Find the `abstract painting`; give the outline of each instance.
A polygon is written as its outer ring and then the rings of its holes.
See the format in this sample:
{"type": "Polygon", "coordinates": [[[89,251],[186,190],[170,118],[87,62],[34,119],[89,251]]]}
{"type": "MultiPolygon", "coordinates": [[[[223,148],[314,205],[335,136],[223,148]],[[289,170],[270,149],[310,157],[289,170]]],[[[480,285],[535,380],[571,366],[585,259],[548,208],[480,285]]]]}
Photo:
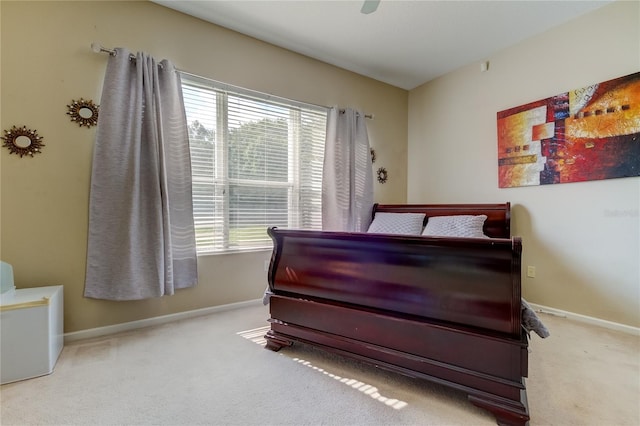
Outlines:
{"type": "Polygon", "coordinates": [[[517,107],[497,112],[499,188],[563,183],[640,176],[640,72],[596,84],[517,107]]]}

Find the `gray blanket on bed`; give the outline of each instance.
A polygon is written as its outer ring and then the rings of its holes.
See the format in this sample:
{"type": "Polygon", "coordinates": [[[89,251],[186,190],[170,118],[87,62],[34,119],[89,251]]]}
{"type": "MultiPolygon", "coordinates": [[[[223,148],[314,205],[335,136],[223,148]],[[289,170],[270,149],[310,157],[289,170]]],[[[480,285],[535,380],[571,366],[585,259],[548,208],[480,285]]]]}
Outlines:
{"type": "Polygon", "coordinates": [[[536,313],[524,299],[522,299],[522,324],[525,329],[528,333],[533,331],[542,338],[546,338],[550,335],[549,331],[539,318],[536,313]]]}

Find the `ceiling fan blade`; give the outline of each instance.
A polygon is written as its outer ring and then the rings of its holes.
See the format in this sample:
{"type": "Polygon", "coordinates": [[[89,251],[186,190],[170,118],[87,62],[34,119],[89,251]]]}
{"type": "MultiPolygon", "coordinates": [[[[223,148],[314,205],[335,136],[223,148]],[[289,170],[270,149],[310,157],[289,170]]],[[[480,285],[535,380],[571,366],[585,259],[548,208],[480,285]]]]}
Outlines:
{"type": "Polygon", "coordinates": [[[375,12],[377,9],[380,2],[380,0],[365,0],[363,4],[361,9],[361,13],[365,14],[369,14],[375,12]]]}

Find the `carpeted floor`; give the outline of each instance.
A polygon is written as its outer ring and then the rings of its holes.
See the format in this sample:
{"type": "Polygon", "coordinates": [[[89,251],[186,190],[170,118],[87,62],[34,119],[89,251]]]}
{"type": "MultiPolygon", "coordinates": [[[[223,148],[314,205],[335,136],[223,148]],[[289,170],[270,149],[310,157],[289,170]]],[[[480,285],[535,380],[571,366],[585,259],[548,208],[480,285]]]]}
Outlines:
{"type": "MultiPolygon", "coordinates": [[[[0,387],[0,424],[5,425],[300,425],[494,425],[496,420],[490,414],[468,402],[464,394],[441,386],[384,371],[302,345],[296,345],[276,353],[264,349],[262,336],[268,315],[266,306],[257,305],[66,345],[53,374],[0,387]]],[[[532,425],[640,425],[640,337],[541,314],[552,335],[548,339],[531,336],[527,386],[532,425]]]]}

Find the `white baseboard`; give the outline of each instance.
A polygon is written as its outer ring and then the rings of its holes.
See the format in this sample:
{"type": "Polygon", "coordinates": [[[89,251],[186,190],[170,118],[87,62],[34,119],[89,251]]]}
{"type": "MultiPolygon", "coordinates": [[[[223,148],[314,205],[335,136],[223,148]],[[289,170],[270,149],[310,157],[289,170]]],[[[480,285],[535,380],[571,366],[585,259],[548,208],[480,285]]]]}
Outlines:
{"type": "Polygon", "coordinates": [[[528,302],[531,307],[538,313],[543,313],[566,318],[594,325],[601,327],[624,332],[630,334],[640,336],[640,328],[618,323],[570,312],[528,302]]]}
{"type": "Polygon", "coordinates": [[[163,324],[179,320],[240,308],[262,304],[262,299],[256,299],[254,300],[246,301],[182,312],[130,322],[95,328],[77,331],[64,334],[64,342],[67,343],[80,340],[99,337],[116,333],[134,330],[146,327],[163,324]]]}

